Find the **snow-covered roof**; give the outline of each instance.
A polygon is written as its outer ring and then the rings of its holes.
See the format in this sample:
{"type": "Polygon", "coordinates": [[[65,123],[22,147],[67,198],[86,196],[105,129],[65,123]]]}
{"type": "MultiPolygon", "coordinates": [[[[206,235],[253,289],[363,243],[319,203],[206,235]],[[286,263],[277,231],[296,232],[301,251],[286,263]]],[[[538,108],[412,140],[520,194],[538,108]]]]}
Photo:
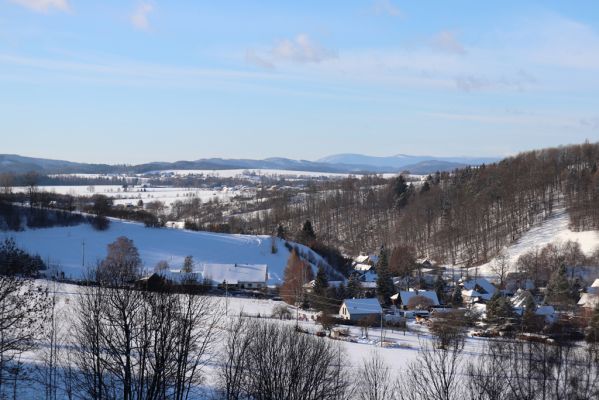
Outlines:
{"type": "Polygon", "coordinates": [[[470,297],[479,297],[485,300],[490,300],[497,290],[497,288],[485,278],[478,278],[474,279],[470,279],[462,283],[463,287],[466,291],[470,291],[474,292],[466,294],[470,297]]]}
{"type": "Polygon", "coordinates": [[[369,258],[369,256],[367,255],[359,255],[361,256],[357,256],[354,260],[358,263],[365,263],[369,258]]]}
{"type": "Polygon", "coordinates": [[[382,313],[382,309],[377,299],[372,298],[370,299],[345,299],[344,303],[347,309],[350,314],[369,314],[382,313]]]}
{"type": "Polygon", "coordinates": [[[362,263],[358,263],[354,265],[354,269],[358,271],[369,271],[373,266],[369,264],[362,263]]]}
{"type": "Polygon", "coordinates": [[[599,288],[599,279],[596,279],[591,286],[591,287],[595,288],[599,288]]]}
{"type": "Polygon", "coordinates": [[[555,310],[553,306],[547,305],[543,306],[539,306],[536,311],[536,315],[545,316],[552,316],[555,314],[555,310]]]}
{"type": "Polygon", "coordinates": [[[362,275],[361,280],[363,282],[376,282],[377,278],[378,280],[378,276],[375,271],[370,270],[368,271],[367,271],[362,275]]]}
{"type": "Polygon", "coordinates": [[[583,293],[577,305],[589,308],[594,308],[598,306],[599,304],[599,295],[590,293],[583,293]]]}
{"type": "MultiPolygon", "coordinates": [[[[409,291],[400,291],[399,296],[403,305],[407,305],[412,298],[417,296],[421,296],[430,299],[435,306],[439,305],[439,301],[436,292],[432,291],[416,290],[411,290],[409,291]]],[[[397,299],[396,295],[391,297],[393,300],[397,299]]]]}
{"type": "Polygon", "coordinates": [[[229,284],[237,284],[240,282],[262,282],[266,283],[268,270],[267,265],[263,264],[259,265],[241,264],[202,264],[203,267],[202,272],[203,279],[208,279],[216,283],[222,283],[226,281],[229,284]]]}
{"type": "Polygon", "coordinates": [[[530,292],[526,290],[518,289],[514,295],[511,299],[511,301],[514,307],[524,307],[529,296],[532,296],[530,292]]]}

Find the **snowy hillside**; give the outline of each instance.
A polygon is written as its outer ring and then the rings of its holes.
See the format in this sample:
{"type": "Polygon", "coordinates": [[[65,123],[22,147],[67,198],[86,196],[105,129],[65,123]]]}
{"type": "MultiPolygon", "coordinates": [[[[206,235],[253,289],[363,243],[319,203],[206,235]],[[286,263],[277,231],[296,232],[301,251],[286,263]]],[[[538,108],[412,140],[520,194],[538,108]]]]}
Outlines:
{"type": "MultiPolygon", "coordinates": [[[[573,241],[578,242],[582,250],[587,256],[592,254],[599,246],[599,231],[586,231],[576,232],[569,229],[569,215],[565,210],[559,209],[550,217],[541,224],[532,228],[505,250],[509,260],[510,265],[514,270],[518,258],[525,253],[536,248],[541,248],[551,243],[557,243],[569,241],[573,241]]],[[[478,267],[478,274],[485,276],[493,276],[494,274],[491,268],[493,260],[478,267]]]]}
{"type": "MultiPolygon", "coordinates": [[[[125,236],[133,240],[139,250],[144,266],[151,271],[160,260],[166,260],[172,267],[180,267],[185,256],[191,255],[196,263],[243,264],[267,264],[269,276],[268,285],[277,285],[282,282],[284,270],[290,253],[281,239],[276,240],[277,253],[271,254],[271,238],[267,236],[232,235],[169,229],[145,228],[142,224],[119,221],[112,221],[107,231],[97,231],[87,224],[69,227],[62,227],[43,229],[29,229],[19,232],[0,232],[0,238],[13,237],[19,246],[32,254],[38,254],[52,266],[57,265],[67,276],[75,279],[83,276],[88,268],[95,266],[97,261],[103,259],[106,255],[107,245],[120,236],[125,236]],[[85,268],[82,264],[85,256],[85,268]]],[[[303,251],[312,253],[315,260],[322,260],[319,256],[304,246],[300,246],[303,251]]]]}

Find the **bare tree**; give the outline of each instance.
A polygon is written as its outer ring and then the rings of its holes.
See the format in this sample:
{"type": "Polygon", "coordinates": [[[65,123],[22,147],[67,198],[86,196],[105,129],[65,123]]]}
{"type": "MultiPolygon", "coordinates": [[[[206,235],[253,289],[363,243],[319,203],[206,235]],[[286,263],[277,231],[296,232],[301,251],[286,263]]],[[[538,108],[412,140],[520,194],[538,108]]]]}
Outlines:
{"type": "Polygon", "coordinates": [[[388,365],[383,361],[378,352],[373,352],[369,357],[364,359],[361,368],[358,369],[354,376],[354,381],[352,387],[353,397],[357,400],[394,400],[399,399],[397,383],[392,374],[388,365]]]}
{"type": "Polygon", "coordinates": [[[13,363],[18,359],[23,352],[31,350],[35,347],[35,339],[39,337],[49,305],[47,291],[38,287],[34,281],[16,277],[0,276],[0,395],[5,391],[4,385],[7,375],[11,368],[19,366],[13,363]]]}
{"type": "Polygon", "coordinates": [[[462,384],[460,375],[463,373],[462,360],[463,345],[455,345],[446,350],[427,343],[422,343],[418,358],[408,366],[401,379],[399,392],[401,400],[450,400],[460,398],[466,393],[462,384]]]}
{"type": "Polygon", "coordinates": [[[495,258],[491,263],[490,267],[493,273],[498,277],[499,281],[499,288],[504,288],[505,281],[508,273],[510,270],[511,266],[510,262],[509,257],[503,250],[495,258]]]}
{"type": "Polygon", "coordinates": [[[14,184],[14,174],[13,174],[9,172],[5,173],[1,173],[0,176],[0,186],[2,189],[2,193],[5,195],[10,195],[12,192],[12,188],[14,184]]]}
{"type": "Polygon", "coordinates": [[[297,332],[293,327],[261,322],[247,323],[236,322],[231,328],[224,358],[226,361],[220,372],[221,392],[222,398],[229,399],[249,398],[257,400],[276,399],[304,399],[308,400],[341,399],[346,398],[349,382],[344,369],[343,353],[340,347],[332,341],[297,332]]]}

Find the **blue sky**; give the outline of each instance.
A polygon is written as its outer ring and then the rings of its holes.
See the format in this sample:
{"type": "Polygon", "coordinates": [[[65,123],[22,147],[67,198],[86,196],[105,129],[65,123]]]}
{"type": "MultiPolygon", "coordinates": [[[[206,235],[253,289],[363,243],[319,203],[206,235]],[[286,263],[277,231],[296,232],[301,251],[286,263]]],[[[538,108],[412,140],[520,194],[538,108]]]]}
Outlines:
{"type": "Polygon", "coordinates": [[[492,156],[555,145],[599,140],[599,4],[595,1],[507,1],[495,2],[463,1],[425,2],[390,0],[360,1],[166,1],[0,0],[0,152],[89,162],[132,163],[215,157],[263,158],[277,156],[311,160],[334,153],[353,152],[375,155],[410,154],[492,156]]]}

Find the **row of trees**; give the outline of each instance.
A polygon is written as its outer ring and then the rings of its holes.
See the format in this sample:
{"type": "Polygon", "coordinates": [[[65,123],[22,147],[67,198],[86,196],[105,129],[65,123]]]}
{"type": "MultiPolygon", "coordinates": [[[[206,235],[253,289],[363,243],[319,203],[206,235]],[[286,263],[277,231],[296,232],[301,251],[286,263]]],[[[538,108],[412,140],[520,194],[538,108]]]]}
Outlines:
{"type": "Polygon", "coordinates": [[[289,399],[436,400],[470,399],[475,400],[514,400],[591,399],[599,396],[599,349],[595,346],[564,346],[528,341],[491,341],[484,345],[476,358],[464,351],[464,342],[458,335],[445,343],[423,341],[417,359],[403,366],[390,366],[382,360],[379,353],[373,353],[353,368],[347,362],[347,356],[336,342],[307,335],[288,326],[239,320],[230,326],[224,353],[224,361],[219,370],[216,397],[224,399],[289,399]]]}
{"type": "Polygon", "coordinates": [[[378,177],[348,178],[341,181],[314,183],[305,190],[301,198],[289,193],[279,193],[279,199],[269,199],[268,210],[250,217],[244,225],[249,230],[264,233],[275,232],[279,223],[292,232],[307,219],[311,220],[324,243],[341,247],[348,252],[373,251],[384,242],[391,249],[401,246],[410,246],[418,255],[428,255],[440,261],[473,265],[485,262],[531,227],[549,215],[559,206],[565,206],[571,216],[572,227],[576,229],[591,228],[596,225],[597,216],[599,144],[586,144],[527,152],[491,165],[463,169],[429,176],[425,182],[416,184],[407,181],[402,176],[389,180],[378,177]]]}

